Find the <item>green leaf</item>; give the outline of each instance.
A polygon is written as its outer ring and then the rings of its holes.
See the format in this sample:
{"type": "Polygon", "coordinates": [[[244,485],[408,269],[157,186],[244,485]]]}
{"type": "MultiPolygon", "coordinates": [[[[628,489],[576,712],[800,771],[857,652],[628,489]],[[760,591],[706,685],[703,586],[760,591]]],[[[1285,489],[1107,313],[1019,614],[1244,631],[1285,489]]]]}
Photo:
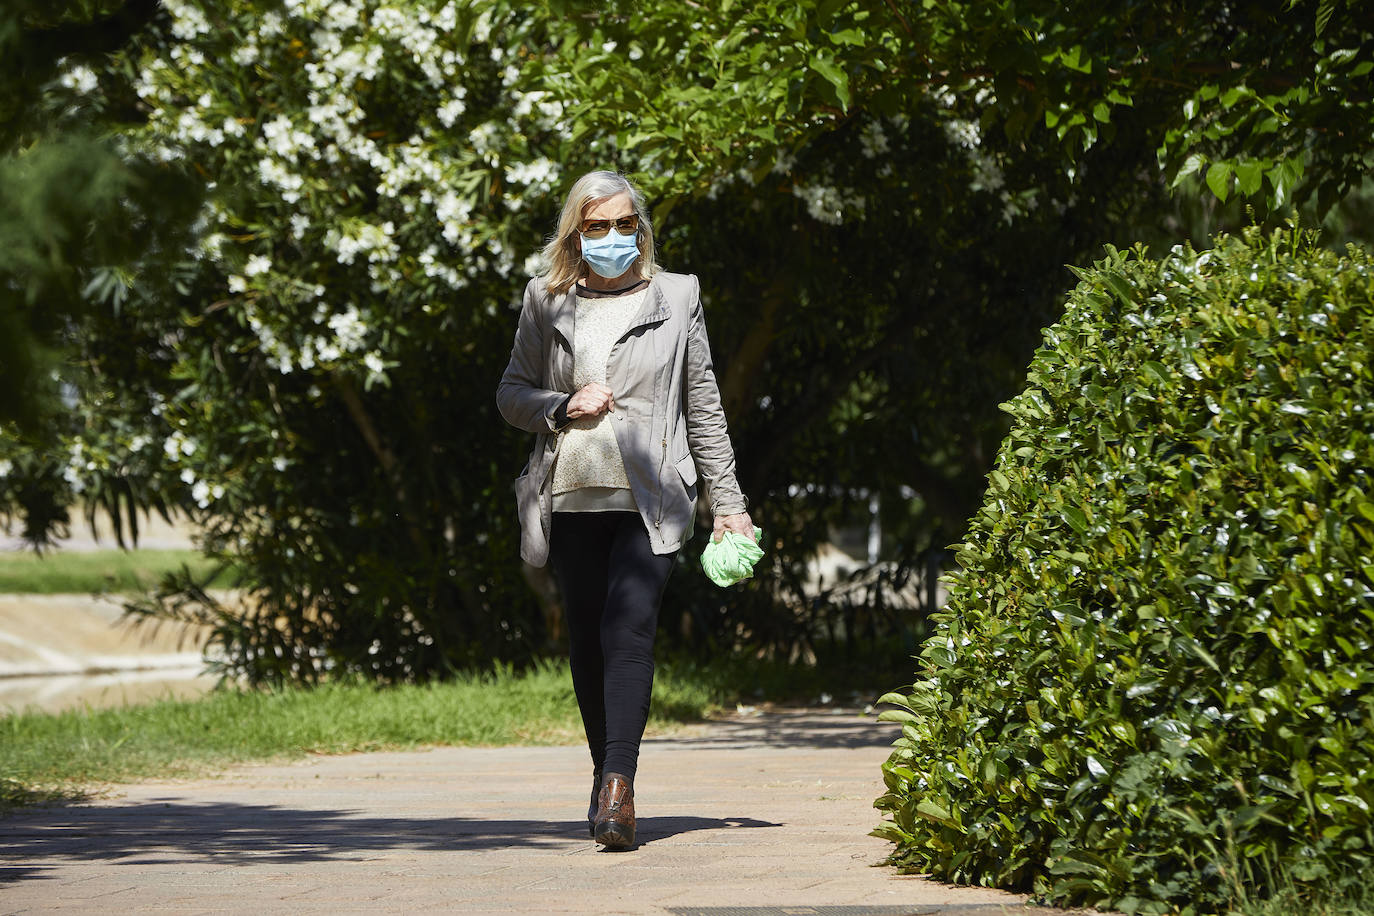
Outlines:
{"type": "Polygon", "coordinates": [[[1242,194],[1248,196],[1255,194],[1262,187],[1264,162],[1255,160],[1246,160],[1236,164],[1235,171],[1238,191],[1242,194]]]}
{"type": "Polygon", "coordinates": [[[1214,162],[1209,168],[1206,174],[1206,184],[1216,197],[1224,203],[1228,197],[1230,192],[1230,184],[1233,168],[1231,162],[1214,162]]]}
{"type": "Polygon", "coordinates": [[[1316,13],[1315,24],[1315,34],[1320,37],[1326,29],[1335,10],[1338,0],[1321,0],[1316,13]]]}
{"type": "Polygon", "coordinates": [[[837,97],[842,107],[847,110],[851,99],[848,74],[834,60],[820,56],[816,56],[811,59],[811,67],[825,78],[834,88],[837,97]]]}
{"type": "Polygon", "coordinates": [[[880,712],[877,718],[878,721],[886,721],[915,724],[919,724],[922,720],[907,709],[888,709],[880,712]]]}
{"type": "Polygon", "coordinates": [[[1199,153],[1189,155],[1171,182],[1171,187],[1176,187],[1184,180],[1188,177],[1198,172],[1207,162],[1206,157],[1199,153]]]}
{"type": "Polygon", "coordinates": [[[1172,380],[1172,373],[1161,363],[1155,360],[1150,360],[1145,363],[1142,368],[1145,374],[1158,383],[1167,384],[1172,380]]]}
{"type": "Polygon", "coordinates": [[[861,47],[866,45],[868,41],[867,37],[863,32],[858,29],[847,29],[828,34],[829,39],[833,44],[849,45],[861,47]]]}
{"type": "Polygon", "coordinates": [[[916,813],[922,817],[949,826],[956,826],[949,810],[929,799],[921,799],[916,806],[916,813]]]}

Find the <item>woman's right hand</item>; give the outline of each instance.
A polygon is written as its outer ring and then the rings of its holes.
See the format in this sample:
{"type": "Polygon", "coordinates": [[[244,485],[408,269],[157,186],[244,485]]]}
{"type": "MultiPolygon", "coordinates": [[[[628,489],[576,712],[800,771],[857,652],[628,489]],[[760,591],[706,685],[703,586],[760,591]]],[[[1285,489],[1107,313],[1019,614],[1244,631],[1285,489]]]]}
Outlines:
{"type": "Polygon", "coordinates": [[[593,382],[587,384],[572,395],[567,405],[566,414],[570,420],[599,415],[614,410],[614,402],[611,389],[603,384],[593,382]]]}

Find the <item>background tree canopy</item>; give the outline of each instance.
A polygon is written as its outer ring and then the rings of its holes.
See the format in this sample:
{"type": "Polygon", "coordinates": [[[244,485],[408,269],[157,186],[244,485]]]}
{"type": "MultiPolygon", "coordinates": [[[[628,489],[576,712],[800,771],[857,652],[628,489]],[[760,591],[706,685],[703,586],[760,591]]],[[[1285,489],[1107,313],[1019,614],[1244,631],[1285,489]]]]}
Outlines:
{"type": "Polygon", "coordinates": [[[995,406],[1019,390],[1023,366],[1071,279],[1062,265],[1087,261],[1105,242],[1170,241],[1193,232],[1195,174],[1220,198],[1242,195],[1260,207],[1335,206],[1369,167],[1371,17],[1355,3],[995,4],[848,2],[516,4],[500,0],[188,0],[10,5],[0,15],[0,42],[39,50],[5,58],[10,96],[0,195],[25,204],[1,209],[0,319],[23,330],[24,347],[4,365],[32,388],[50,375],[26,354],[58,344],[66,407],[27,419],[49,435],[39,444],[8,436],[0,454],[0,508],[41,544],[79,500],[134,523],[134,507],[182,506],[205,525],[204,549],[249,571],[247,608],[224,608],[187,576],[170,582],[145,609],[211,618],[232,667],[257,680],[312,679],[333,670],[398,680],[540,651],[553,634],[519,561],[510,484],[529,444],[495,415],[492,393],[508,353],[518,296],[568,183],[586,169],[614,166],[636,177],[652,197],[667,266],[699,273],[745,488],[775,541],[771,572],[743,592],[719,593],[684,568],[665,607],[666,632],[699,644],[798,653],[832,639],[912,646],[921,620],[879,608],[829,607],[802,594],[803,565],[833,524],[860,519],[876,495],[895,577],[959,536],[1006,425],[995,406]],[[99,33],[101,44],[62,43],[56,36],[99,33]]]}

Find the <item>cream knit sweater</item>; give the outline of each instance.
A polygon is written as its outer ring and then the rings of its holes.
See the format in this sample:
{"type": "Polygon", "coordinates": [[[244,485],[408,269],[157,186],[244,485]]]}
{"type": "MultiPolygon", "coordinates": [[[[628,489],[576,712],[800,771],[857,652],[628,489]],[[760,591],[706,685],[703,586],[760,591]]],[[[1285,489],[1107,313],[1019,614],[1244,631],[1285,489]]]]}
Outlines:
{"type": "MultiPolygon", "coordinates": [[[[585,417],[573,421],[565,428],[553,474],[554,508],[574,508],[574,501],[557,499],[573,491],[590,488],[624,492],[598,494],[598,500],[608,496],[618,509],[625,504],[633,508],[628,479],[608,412],[594,417],[585,417]]],[[[607,360],[616,342],[623,336],[645,301],[647,289],[611,298],[577,298],[573,347],[573,369],[574,391],[592,382],[607,384],[607,360]]],[[[577,507],[585,507],[585,500],[576,500],[577,507]]]]}

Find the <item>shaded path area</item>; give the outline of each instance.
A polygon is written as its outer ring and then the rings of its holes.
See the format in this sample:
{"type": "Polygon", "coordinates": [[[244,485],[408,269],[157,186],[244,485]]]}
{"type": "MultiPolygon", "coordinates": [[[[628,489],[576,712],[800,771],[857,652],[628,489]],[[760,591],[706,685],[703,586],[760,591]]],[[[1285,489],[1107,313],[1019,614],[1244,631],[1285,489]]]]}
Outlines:
{"type": "Polygon", "coordinates": [[[603,853],[589,840],[584,818],[591,767],[582,747],[456,748],[315,758],[297,763],[241,767],[212,779],[121,787],[117,796],[88,806],[28,810],[0,820],[0,911],[239,913],[355,912],[519,912],[891,916],[946,913],[979,916],[1022,911],[1022,898],[983,889],[951,888],[877,866],[891,846],[866,834],[879,820],[871,804],[881,788],[880,770],[896,728],[849,713],[791,710],[713,722],[645,742],[636,794],[641,844],[629,853],[603,853]]]}

